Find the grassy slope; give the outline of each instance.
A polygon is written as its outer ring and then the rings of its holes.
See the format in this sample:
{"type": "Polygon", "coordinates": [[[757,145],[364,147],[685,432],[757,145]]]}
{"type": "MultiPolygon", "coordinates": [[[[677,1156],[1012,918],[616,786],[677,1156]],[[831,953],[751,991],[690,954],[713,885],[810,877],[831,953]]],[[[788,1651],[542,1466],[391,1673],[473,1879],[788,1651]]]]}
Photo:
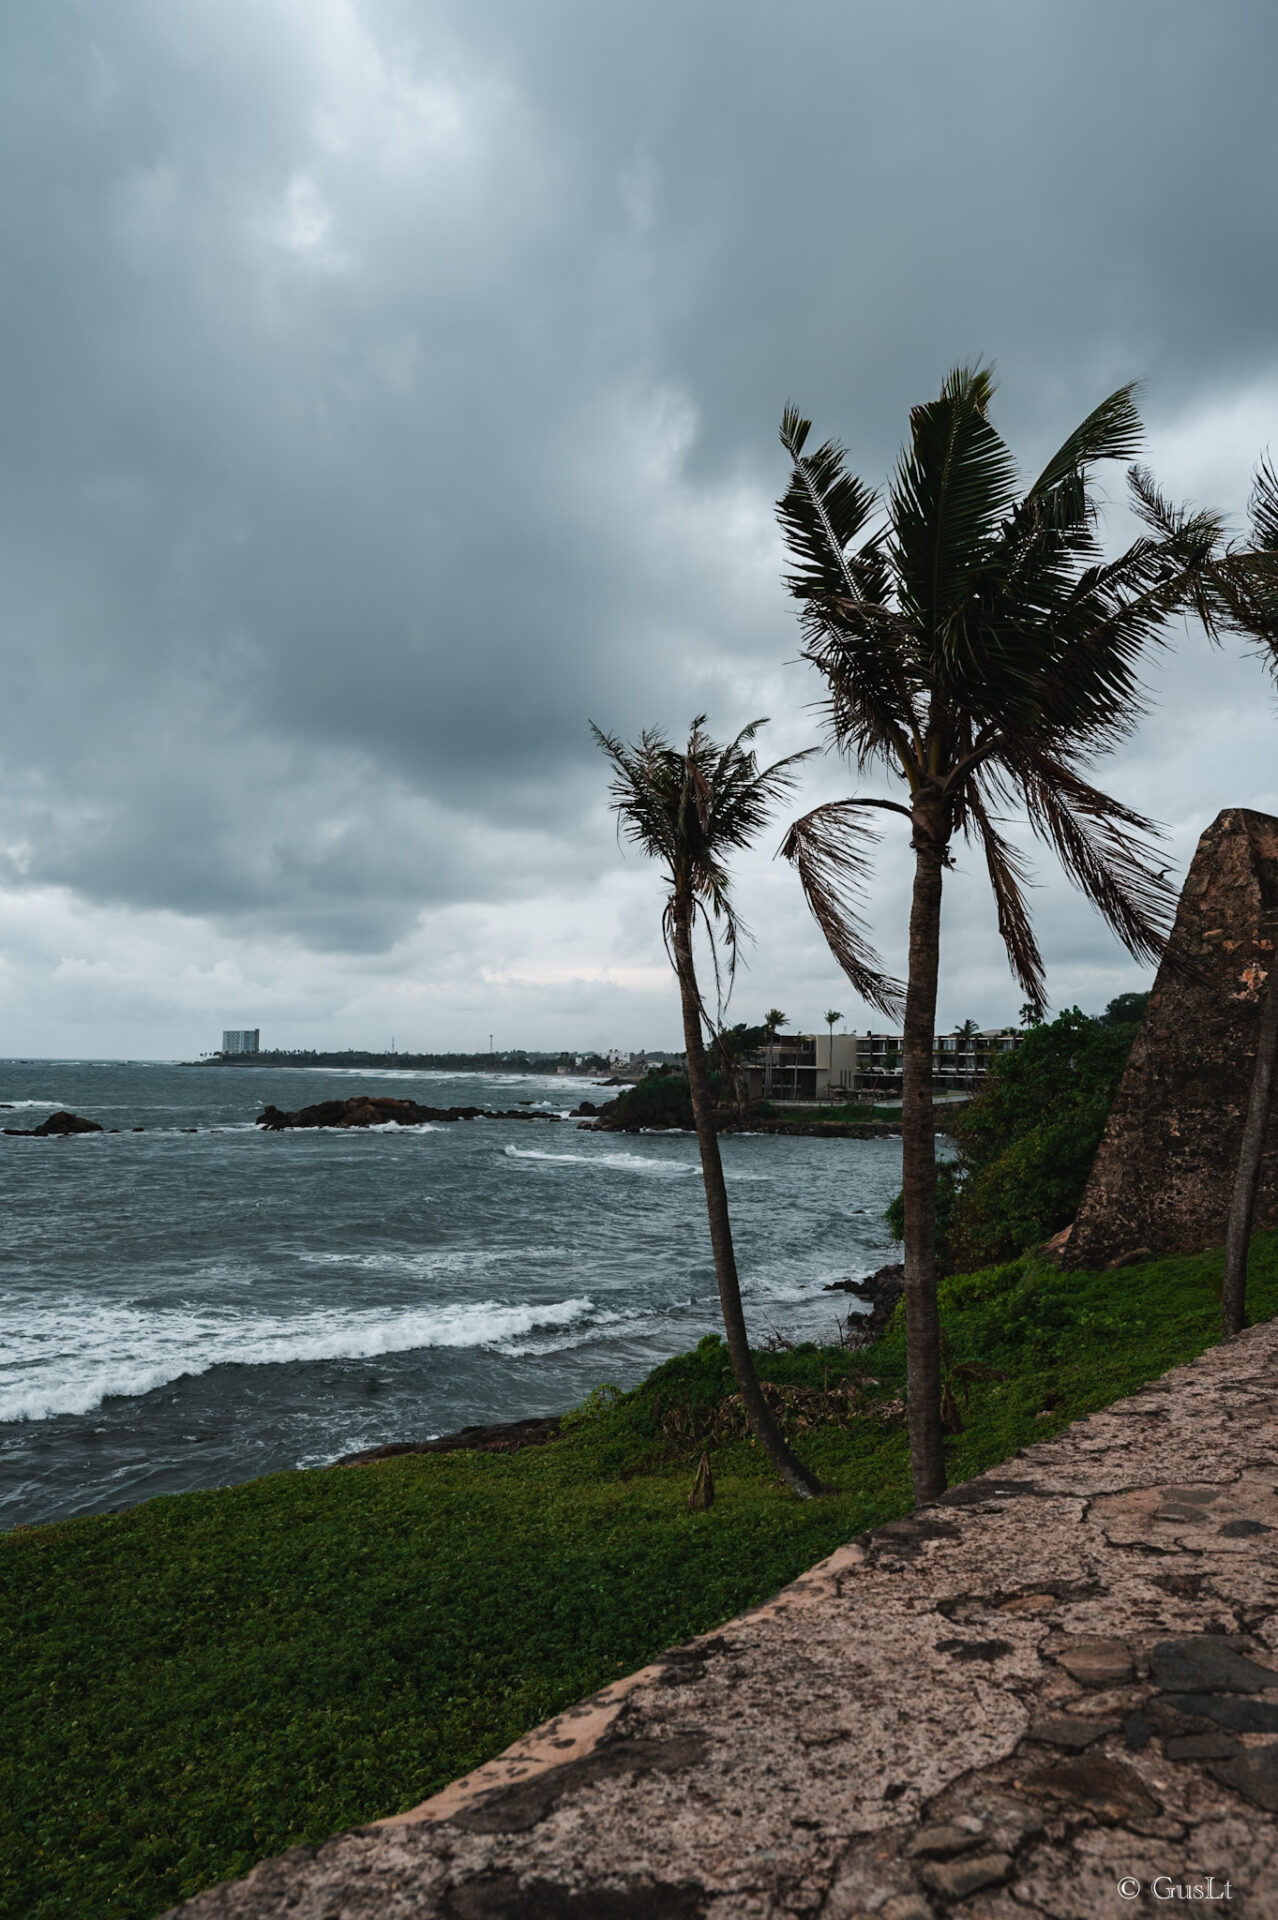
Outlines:
{"type": "MultiPolygon", "coordinates": [[[[512,1456],[414,1456],[355,1471],[282,1474],[223,1491],[155,1500],[127,1514],[14,1533],[0,1541],[0,1627],[6,1670],[0,1701],[1,1913],[12,1920],[138,1920],[265,1855],[412,1804],[564,1705],[770,1593],[844,1539],[909,1507],[907,1457],[900,1423],[874,1415],[799,1435],[804,1454],[844,1491],[806,1506],[784,1497],[740,1440],[716,1447],[717,1505],[690,1515],[684,1501],[703,1430],[732,1385],[719,1342],[667,1364],[616,1407],[547,1448],[512,1456]]],[[[1203,1350],[1216,1336],[1220,1256],[1204,1254],[1096,1276],[1062,1275],[1029,1259],[947,1282],[944,1315],[956,1362],[978,1360],[1010,1376],[974,1386],[964,1433],[950,1442],[952,1477],[961,1479],[1203,1350]]],[[[902,1340],[895,1332],[868,1356],[808,1349],[759,1357],[770,1378],[822,1387],[868,1365],[888,1398],[903,1382],[902,1340]]],[[[1278,1313],[1278,1233],[1253,1247],[1252,1314],[1278,1313]]]]}

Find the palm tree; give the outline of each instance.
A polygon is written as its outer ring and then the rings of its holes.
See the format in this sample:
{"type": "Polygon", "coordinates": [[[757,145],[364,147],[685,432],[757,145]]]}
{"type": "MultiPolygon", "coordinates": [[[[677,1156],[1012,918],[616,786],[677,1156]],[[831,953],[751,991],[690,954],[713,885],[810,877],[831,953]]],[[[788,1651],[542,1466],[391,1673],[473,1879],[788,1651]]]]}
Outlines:
{"type": "MultiPolygon", "coordinates": [[[[1278,476],[1266,458],[1257,470],[1251,502],[1252,547],[1247,551],[1226,553],[1214,575],[1209,605],[1208,631],[1216,638],[1222,629],[1239,632],[1258,646],[1269,669],[1278,677],[1278,476]]],[[[1222,1296],[1222,1336],[1232,1338],[1247,1324],[1246,1297],[1247,1264],[1264,1152],[1278,1074],[1278,991],[1272,959],[1263,996],[1256,1056],[1228,1220],[1222,1296]]],[[[1278,954],[1278,926],[1270,926],[1271,954],[1278,954]]]]}
{"type": "Polygon", "coordinates": [[[969,1078],[969,1085],[974,1084],[974,1076],[976,1064],[976,1052],[975,1043],[980,1031],[977,1023],[972,1018],[966,1018],[957,1030],[958,1036],[963,1043],[962,1051],[965,1057],[969,1050],[969,1042],[973,1063],[973,1074],[969,1078]]]}
{"type": "MultiPolygon", "coordinates": [[[[840,1010],[827,1009],[823,1016],[829,1031],[830,1044],[827,1087],[829,1091],[833,1086],[833,1068],[834,1064],[833,1043],[835,1025],[844,1017],[840,1010]]],[[[830,1090],[830,1098],[834,1097],[830,1090]]]]}
{"type": "Polygon", "coordinates": [[[1025,903],[1026,859],[1001,831],[1000,810],[1017,806],[1131,952],[1147,959],[1162,953],[1171,897],[1142,840],[1154,825],[1089,782],[1082,769],[1130,731],[1143,706],[1136,671],[1142,650],[1199,585],[1220,536],[1216,519],[1173,511],[1141,469],[1130,470],[1133,501],[1147,532],[1114,560],[1102,559],[1088,480],[1096,461],[1134,456],[1141,432],[1131,387],[1120,388],[1081,422],[1023,494],[1010,451],[987,417],[994,386],[987,370],[962,367],[948,375],[938,399],[912,409],[911,432],[877,522],[875,494],[850,472],[836,442],[806,452],[810,423],[788,407],[780,431],[793,471],[778,510],[794,569],[785,582],[799,603],[805,655],[825,677],[827,732],[860,773],[879,767],[904,784],[902,800],[860,796],[820,807],[793,825],[784,844],[833,953],[862,997],[891,1014],[901,1005],[901,987],[884,977],[857,918],[867,861],[865,811],[882,808],[909,820],[914,869],[903,1021],[903,1167],[910,1445],[916,1501],[933,1501],[945,1487],[935,1241],[936,1161],[931,1073],[943,878],[957,832],[981,846],[1011,967],[1037,1014],[1046,1006],[1043,967],[1025,903]]]}
{"type": "Polygon", "coordinates": [[[776,1007],[768,1009],[764,1019],[765,1045],[764,1100],[771,1099],[774,1067],[773,1055],[771,1050],[778,1038],[780,1028],[788,1024],[788,1016],[776,1007]]]}
{"type": "Polygon", "coordinates": [[[717,983],[721,979],[714,924],[721,925],[730,982],[745,929],[733,906],[725,855],[753,843],[776,802],[792,789],[795,754],[761,771],[750,743],[762,721],[748,727],[726,746],[718,746],[703,730],[704,715],[693,721],[686,751],[672,747],[658,730],[645,731],[637,745],[630,746],[594,727],[594,737],[613,765],[610,793],[621,831],[648,855],[664,862],[667,896],[661,926],[679,984],[689,1084],[701,1162],[716,1277],[730,1357],[750,1427],[784,1482],[805,1499],[826,1490],[789,1449],[767,1406],[753,1365],[742,1304],[703,1033],[708,1020],[695,965],[693,939],[698,921],[710,935],[717,983]]]}

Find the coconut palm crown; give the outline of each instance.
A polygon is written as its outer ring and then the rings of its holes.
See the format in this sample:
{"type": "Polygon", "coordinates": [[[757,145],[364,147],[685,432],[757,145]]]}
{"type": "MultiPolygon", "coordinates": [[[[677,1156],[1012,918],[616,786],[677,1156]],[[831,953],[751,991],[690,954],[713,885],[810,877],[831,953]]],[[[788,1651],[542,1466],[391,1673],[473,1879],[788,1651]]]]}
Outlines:
{"type": "Polygon", "coordinates": [[[785,583],[799,604],[804,656],[823,674],[828,735],[861,774],[887,774],[905,784],[901,800],[861,795],[818,808],[794,824],[783,843],[835,957],[861,996],[894,1016],[904,1004],[903,1123],[911,1439],[916,1499],[934,1499],[944,1487],[935,1280],[935,1172],[931,1085],[942,878],[957,833],[981,848],[1011,966],[1036,1014],[1046,1006],[1044,968],[1026,904],[1027,861],[1001,830],[1005,810],[1021,811],[1130,952],[1145,960],[1162,953],[1172,900],[1147,841],[1155,825],[1093,785],[1084,769],[1128,734],[1144,709],[1137,665],[1174,611],[1204,593],[1203,581],[1221,534],[1215,517],[1173,510],[1140,467],[1130,468],[1131,500],[1145,530],[1124,552],[1107,560],[1101,547],[1090,472],[1099,461],[1133,459],[1141,432],[1131,385],[1118,389],[1075,429],[1023,493],[1012,454],[987,417],[994,386],[987,369],[961,366],[949,374],[937,399],[911,410],[909,438],[882,506],[831,440],[809,452],[810,423],[788,407],[780,431],[793,471],[777,510],[792,564],[785,583]],[[885,978],[858,913],[867,867],[868,809],[906,816],[915,858],[907,987],[885,978]]]}

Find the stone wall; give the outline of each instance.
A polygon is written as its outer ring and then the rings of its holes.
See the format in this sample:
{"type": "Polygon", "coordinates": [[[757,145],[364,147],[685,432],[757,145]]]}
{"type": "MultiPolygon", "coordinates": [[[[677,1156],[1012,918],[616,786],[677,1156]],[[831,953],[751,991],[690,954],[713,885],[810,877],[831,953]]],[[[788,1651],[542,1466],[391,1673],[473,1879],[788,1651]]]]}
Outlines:
{"type": "MultiPolygon", "coordinates": [[[[1156,1252],[1193,1251],[1222,1243],[1254,1061],[1261,1001],[1273,959],[1278,897],[1278,819],[1245,809],[1222,811],[1200,840],[1180,899],[1170,951],[1160,970],[1087,1185],[1066,1255],[1069,1266],[1097,1268],[1140,1246],[1156,1252]],[[1194,974],[1177,971],[1177,960],[1189,961],[1194,974]]],[[[1278,1119],[1271,1120],[1256,1225],[1278,1225],[1278,1119]]]]}

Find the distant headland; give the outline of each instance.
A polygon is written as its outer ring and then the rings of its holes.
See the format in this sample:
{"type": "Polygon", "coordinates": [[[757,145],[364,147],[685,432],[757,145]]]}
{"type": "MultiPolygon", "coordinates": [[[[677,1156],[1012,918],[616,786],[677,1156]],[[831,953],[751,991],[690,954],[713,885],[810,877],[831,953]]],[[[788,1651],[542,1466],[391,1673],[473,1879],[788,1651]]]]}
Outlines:
{"type": "MultiPolygon", "coordinates": [[[[616,1073],[620,1059],[596,1053],[540,1052],[521,1050],[434,1053],[380,1052],[354,1050],[264,1050],[218,1052],[185,1064],[201,1066],[300,1068],[396,1069],[453,1072],[494,1072],[516,1074],[569,1074],[590,1077],[605,1076],[616,1073]]],[[[634,1057],[626,1063],[632,1075],[635,1066],[666,1064],[680,1057],[672,1053],[656,1052],[634,1057]]]]}

